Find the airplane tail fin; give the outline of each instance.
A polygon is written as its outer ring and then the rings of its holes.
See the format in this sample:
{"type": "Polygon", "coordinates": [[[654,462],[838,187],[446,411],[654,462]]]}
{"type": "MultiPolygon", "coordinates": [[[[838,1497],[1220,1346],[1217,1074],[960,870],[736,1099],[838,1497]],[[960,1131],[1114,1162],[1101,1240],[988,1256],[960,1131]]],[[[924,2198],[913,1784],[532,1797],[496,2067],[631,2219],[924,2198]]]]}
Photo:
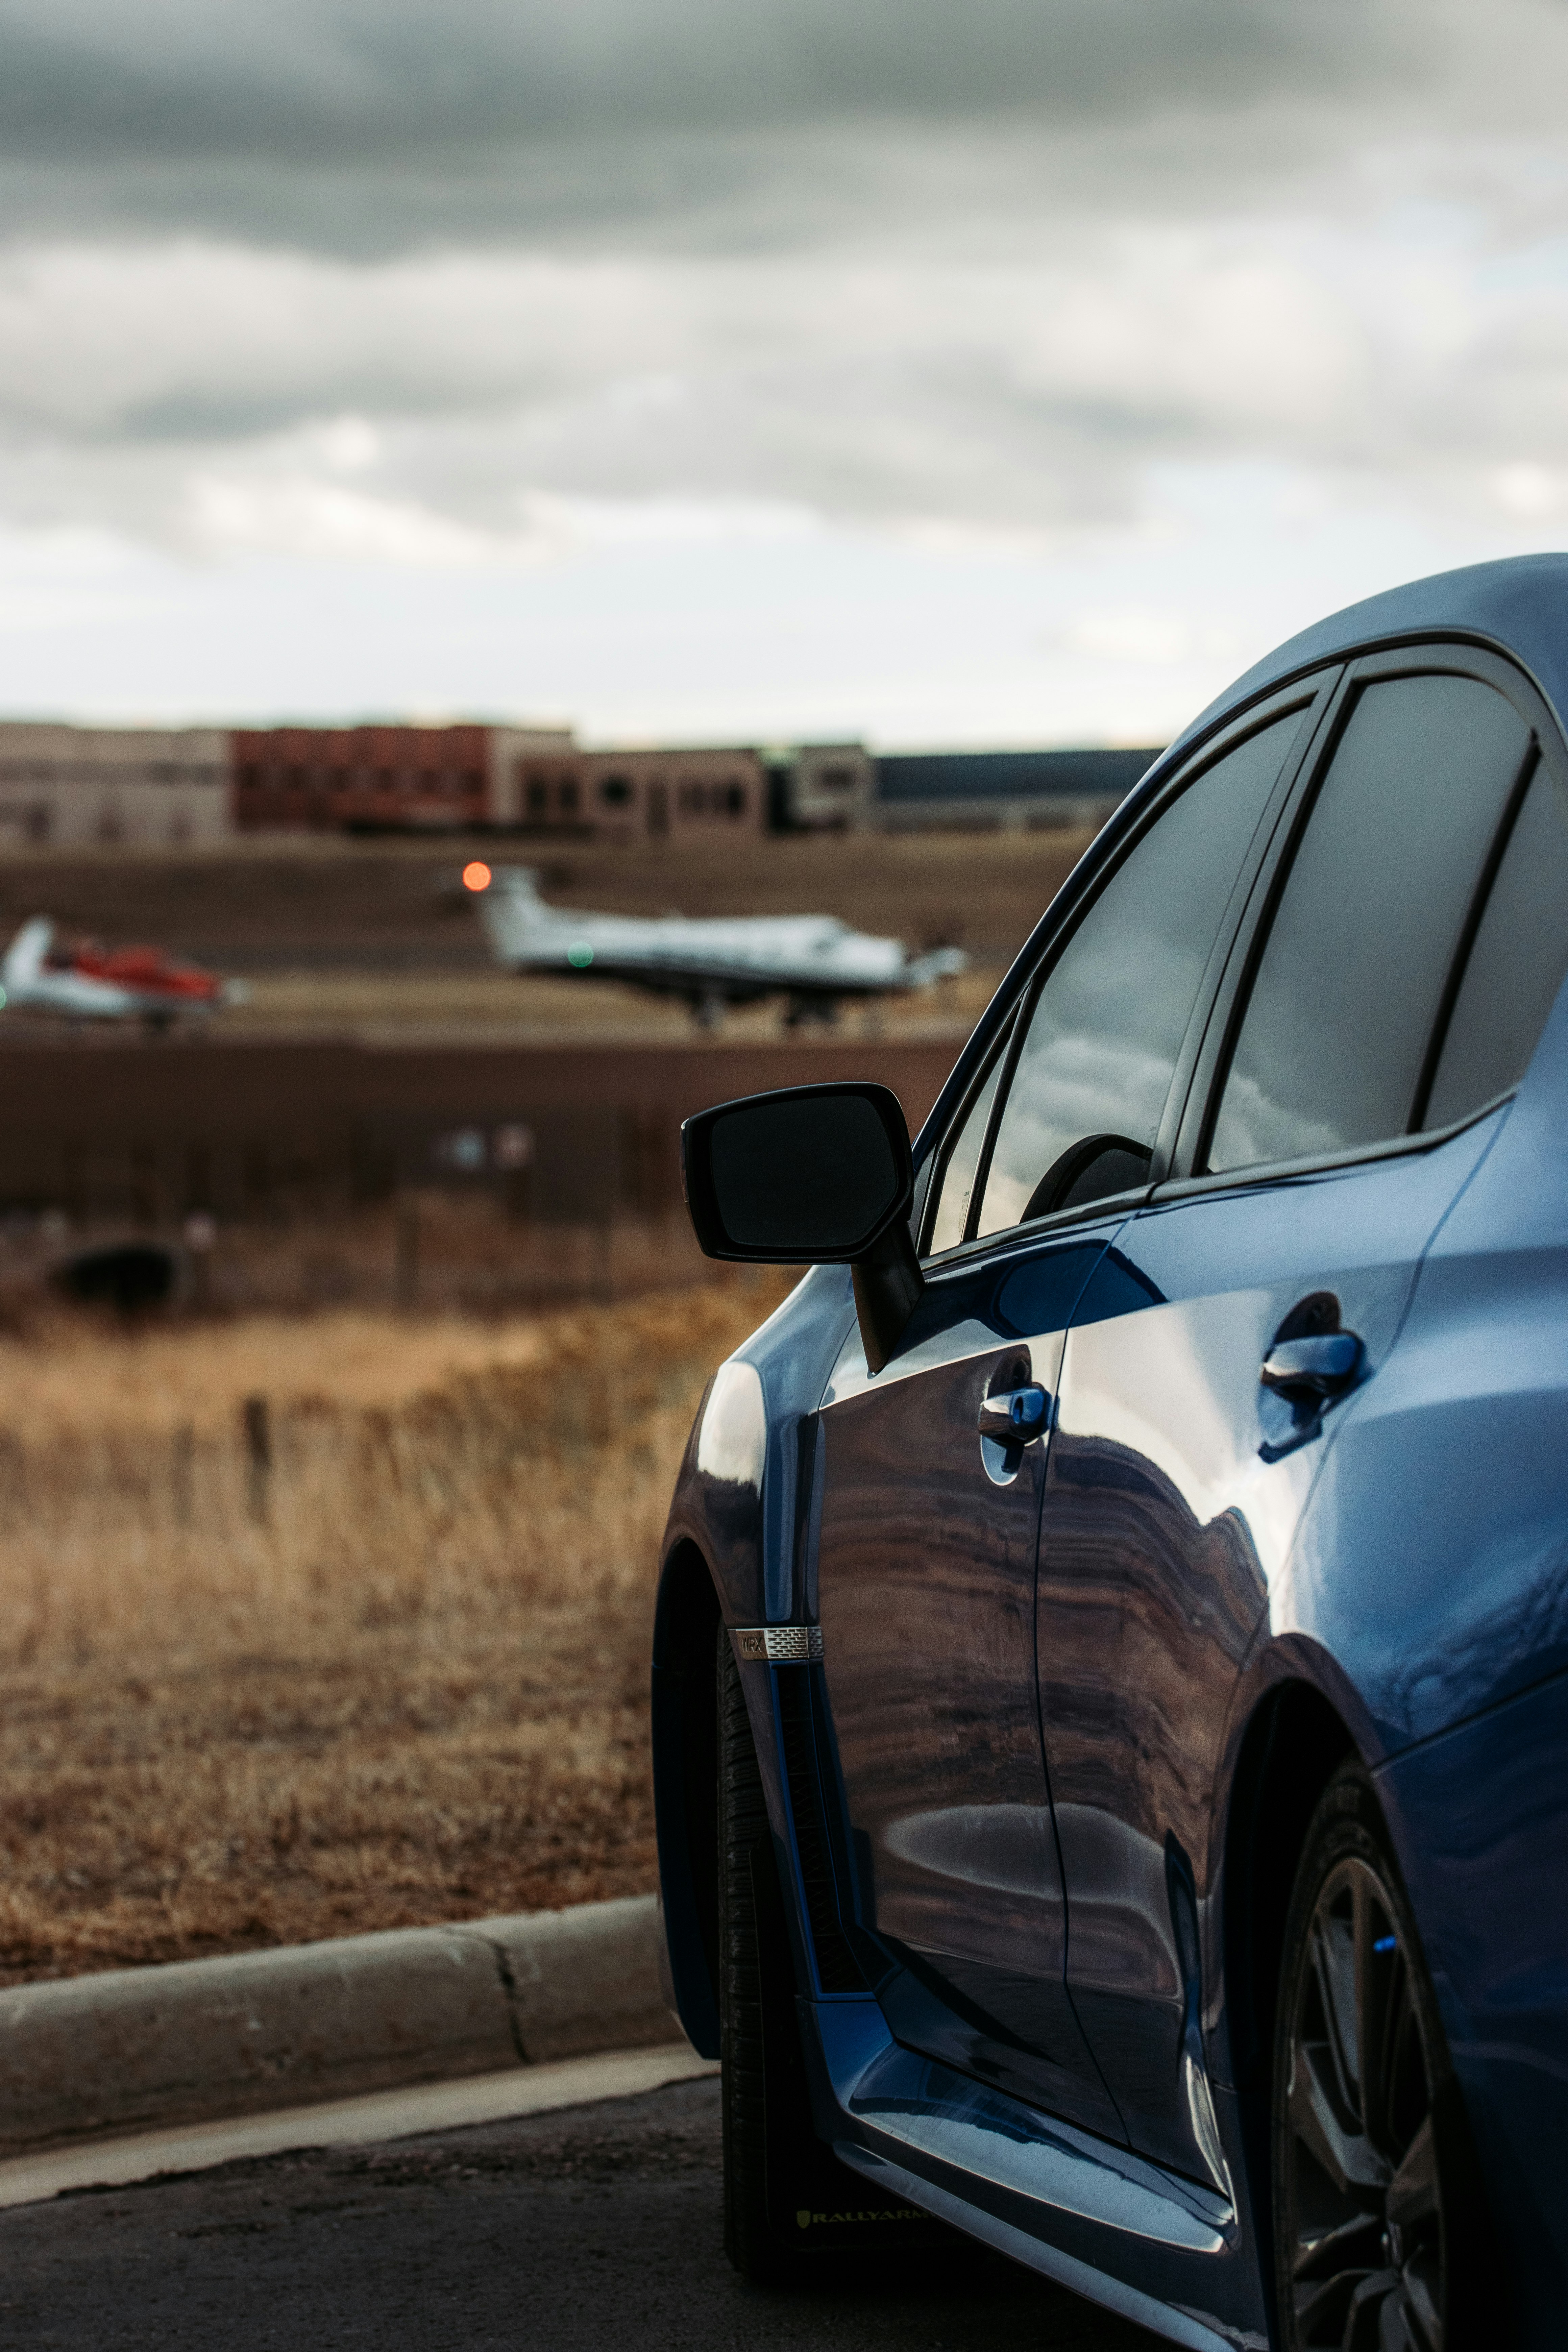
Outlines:
{"type": "Polygon", "coordinates": [[[0,985],[9,998],[25,992],[38,979],[56,929],[50,919],[40,916],[27,919],[16,934],[0,961],[0,985]]]}
{"type": "Polygon", "coordinates": [[[526,955],[533,947],[554,936],[560,919],[540,897],[537,871],[527,867],[502,867],[495,869],[490,883],[478,899],[478,911],[497,960],[509,964],[526,955]]]}

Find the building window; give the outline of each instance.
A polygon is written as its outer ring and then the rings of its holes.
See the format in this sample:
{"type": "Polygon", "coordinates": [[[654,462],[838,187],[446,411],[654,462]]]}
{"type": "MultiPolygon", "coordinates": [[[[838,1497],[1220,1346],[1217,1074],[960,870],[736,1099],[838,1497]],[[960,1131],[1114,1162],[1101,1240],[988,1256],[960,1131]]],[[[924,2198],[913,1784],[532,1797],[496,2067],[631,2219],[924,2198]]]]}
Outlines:
{"type": "Polygon", "coordinates": [[[579,803],[578,783],[573,779],[562,779],[559,787],[560,804],[563,813],[575,813],[579,803]]]}
{"type": "Polygon", "coordinates": [[[623,808],[630,803],[633,797],[633,788],[628,779],[622,775],[615,774],[606,776],[599,783],[599,796],[605,804],[616,808],[623,808]]]}
{"type": "Polygon", "coordinates": [[[725,788],[724,800],[728,814],[732,818],[738,818],[743,814],[745,803],[745,795],[743,788],[740,783],[732,782],[725,788]]]}
{"type": "Polygon", "coordinates": [[[543,815],[547,807],[547,787],[542,781],[535,780],[529,782],[527,788],[527,806],[531,815],[543,815]]]}

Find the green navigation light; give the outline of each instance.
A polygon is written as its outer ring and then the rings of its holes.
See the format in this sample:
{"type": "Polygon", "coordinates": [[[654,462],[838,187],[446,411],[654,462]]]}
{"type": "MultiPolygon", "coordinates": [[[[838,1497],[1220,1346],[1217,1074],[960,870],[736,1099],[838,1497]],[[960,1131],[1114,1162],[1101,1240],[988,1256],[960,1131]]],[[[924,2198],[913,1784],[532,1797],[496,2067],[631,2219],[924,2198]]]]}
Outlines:
{"type": "Polygon", "coordinates": [[[567,960],[574,969],[583,970],[591,965],[594,959],[594,949],[586,942],[579,941],[572,944],[567,950],[567,960]]]}

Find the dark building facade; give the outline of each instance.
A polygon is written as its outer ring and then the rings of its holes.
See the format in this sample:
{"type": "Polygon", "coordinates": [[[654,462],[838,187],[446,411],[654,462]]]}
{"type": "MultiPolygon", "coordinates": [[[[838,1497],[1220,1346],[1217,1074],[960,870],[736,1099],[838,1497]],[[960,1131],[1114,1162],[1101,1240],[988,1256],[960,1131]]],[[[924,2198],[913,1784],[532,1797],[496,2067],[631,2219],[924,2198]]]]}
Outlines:
{"type": "Polygon", "coordinates": [[[1100,750],[963,751],[880,755],[876,761],[875,823],[888,830],[974,826],[1061,826],[1102,823],[1160,754],[1161,747],[1100,750]]]}

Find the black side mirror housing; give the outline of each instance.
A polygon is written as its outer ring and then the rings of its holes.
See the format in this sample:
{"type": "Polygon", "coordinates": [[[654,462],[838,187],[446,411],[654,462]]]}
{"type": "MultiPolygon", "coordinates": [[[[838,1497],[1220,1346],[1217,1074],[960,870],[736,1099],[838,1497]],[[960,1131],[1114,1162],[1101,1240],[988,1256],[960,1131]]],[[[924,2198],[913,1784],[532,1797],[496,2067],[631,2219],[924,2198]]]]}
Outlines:
{"type": "Polygon", "coordinates": [[[680,1132],[683,1193],[697,1239],[705,1255],[721,1260],[773,1264],[849,1264],[868,1367],[874,1374],[889,1360],[924,1286],[908,1227],[913,1188],[910,1139],[901,1108],[891,1090],[875,1083],[843,1081],[780,1090],[718,1105],[686,1120],[680,1132]]]}

